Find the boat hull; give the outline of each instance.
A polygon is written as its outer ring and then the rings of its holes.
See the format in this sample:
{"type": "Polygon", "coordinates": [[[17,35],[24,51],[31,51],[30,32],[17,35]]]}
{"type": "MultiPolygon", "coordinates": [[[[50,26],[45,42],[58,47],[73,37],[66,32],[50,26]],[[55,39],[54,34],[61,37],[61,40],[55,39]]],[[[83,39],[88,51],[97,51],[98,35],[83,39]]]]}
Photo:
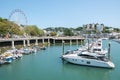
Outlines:
{"type": "Polygon", "coordinates": [[[76,64],[79,65],[89,66],[98,67],[110,68],[114,68],[115,67],[113,63],[109,61],[105,62],[106,61],[101,61],[92,59],[88,59],[76,56],[72,56],[65,55],[64,54],[62,58],[66,61],[70,63],[76,64]]]}

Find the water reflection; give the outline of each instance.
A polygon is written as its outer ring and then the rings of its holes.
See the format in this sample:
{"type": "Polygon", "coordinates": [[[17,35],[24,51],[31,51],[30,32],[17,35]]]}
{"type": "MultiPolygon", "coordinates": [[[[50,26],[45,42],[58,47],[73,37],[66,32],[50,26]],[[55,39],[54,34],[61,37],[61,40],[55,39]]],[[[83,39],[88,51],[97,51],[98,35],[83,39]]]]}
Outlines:
{"type": "Polygon", "coordinates": [[[63,64],[63,65],[62,69],[63,67],[62,71],[63,69],[63,74],[65,75],[69,74],[69,76],[73,76],[74,78],[74,74],[76,76],[80,76],[76,79],[80,78],[78,79],[85,80],[90,80],[88,79],[93,80],[109,80],[109,75],[112,70],[113,69],[108,69],[98,68],[85,66],[75,65],[67,63],[63,64]]]}

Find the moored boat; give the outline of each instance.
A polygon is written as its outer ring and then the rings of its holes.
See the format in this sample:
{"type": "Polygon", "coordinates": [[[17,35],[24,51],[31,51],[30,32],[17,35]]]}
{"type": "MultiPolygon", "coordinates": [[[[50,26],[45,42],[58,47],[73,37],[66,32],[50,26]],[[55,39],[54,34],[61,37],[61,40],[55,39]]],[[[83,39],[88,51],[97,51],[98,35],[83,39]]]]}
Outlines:
{"type": "Polygon", "coordinates": [[[4,61],[6,62],[4,63],[11,63],[13,60],[13,54],[8,52],[5,53],[0,56],[2,56],[4,61]]]}
{"type": "Polygon", "coordinates": [[[81,65],[91,66],[98,67],[110,68],[114,68],[116,66],[113,64],[114,63],[110,61],[110,43],[109,46],[108,50],[104,51],[106,50],[103,50],[101,41],[96,41],[98,42],[93,42],[93,43],[89,45],[91,46],[88,45],[87,49],[85,45],[85,48],[81,47],[83,48],[71,51],[66,52],[66,54],[64,54],[64,48],[63,51],[62,59],[70,63],[81,65]],[[106,55],[107,53],[108,57],[106,55]]]}
{"type": "Polygon", "coordinates": [[[84,65],[88,66],[101,67],[109,68],[113,68],[116,66],[114,64],[103,55],[100,55],[95,53],[91,53],[87,51],[83,51],[85,52],[82,52],[78,54],[71,54],[63,55],[62,58],[68,62],[75,64],[84,65]]]}

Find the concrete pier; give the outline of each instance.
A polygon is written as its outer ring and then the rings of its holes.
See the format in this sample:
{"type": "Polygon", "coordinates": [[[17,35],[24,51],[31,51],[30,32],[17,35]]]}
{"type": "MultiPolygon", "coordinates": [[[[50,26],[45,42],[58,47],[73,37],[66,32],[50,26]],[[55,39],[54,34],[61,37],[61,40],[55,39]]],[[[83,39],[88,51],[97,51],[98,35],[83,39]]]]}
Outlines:
{"type": "Polygon", "coordinates": [[[43,43],[53,44],[58,43],[62,44],[63,41],[66,41],[64,42],[72,45],[72,43],[77,43],[75,44],[80,45],[78,44],[84,41],[84,38],[79,36],[74,36],[70,37],[39,37],[25,38],[12,38],[4,39],[0,39],[0,45],[1,43],[0,47],[7,46],[12,46],[13,49],[15,46],[15,45],[19,45],[17,44],[25,46],[30,46],[31,43],[32,45],[32,43],[36,45],[40,44],[38,43],[42,43],[45,44],[43,43]]]}

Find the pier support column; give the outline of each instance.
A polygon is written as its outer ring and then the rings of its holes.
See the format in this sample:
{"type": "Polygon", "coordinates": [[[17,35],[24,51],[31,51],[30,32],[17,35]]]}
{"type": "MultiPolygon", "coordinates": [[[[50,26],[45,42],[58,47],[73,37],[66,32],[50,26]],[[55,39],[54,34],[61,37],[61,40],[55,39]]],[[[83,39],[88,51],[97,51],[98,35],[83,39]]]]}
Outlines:
{"type": "Polygon", "coordinates": [[[0,48],[0,53],[2,53],[1,49],[0,48]]]}
{"type": "Polygon", "coordinates": [[[62,38],[62,45],[63,43],[64,42],[65,42],[62,38]]]}
{"type": "Polygon", "coordinates": [[[83,40],[81,38],[80,43],[80,45],[83,45],[83,40]]]}
{"type": "Polygon", "coordinates": [[[35,45],[38,46],[38,39],[36,39],[35,45]]]}
{"type": "Polygon", "coordinates": [[[85,43],[83,39],[81,39],[81,45],[85,45],[83,44],[85,43]]]}
{"type": "Polygon", "coordinates": [[[72,45],[72,39],[70,39],[70,45],[72,45]]]}
{"type": "Polygon", "coordinates": [[[55,38],[53,41],[54,45],[55,43],[55,38]]]}
{"type": "Polygon", "coordinates": [[[78,39],[76,39],[76,43],[78,47],[78,39]]]}
{"type": "Polygon", "coordinates": [[[28,38],[27,42],[27,46],[30,46],[30,42],[28,38]]]}
{"type": "Polygon", "coordinates": [[[43,37],[42,42],[44,45],[44,39],[43,37]]]}
{"type": "Polygon", "coordinates": [[[23,41],[23,45],[25,48],[26,44],[25,40],[23,40],[23,41]]]}
{"type": "Polygon", "coordinates": [[[50,39],[48,37],[48,45],[50,45],[50,39]]]}
{"type": "Polygon", "coordinates": [[[14,41],[12,41],[12,48],[14,49],[15,48],[14,43],[14,41]]]}

